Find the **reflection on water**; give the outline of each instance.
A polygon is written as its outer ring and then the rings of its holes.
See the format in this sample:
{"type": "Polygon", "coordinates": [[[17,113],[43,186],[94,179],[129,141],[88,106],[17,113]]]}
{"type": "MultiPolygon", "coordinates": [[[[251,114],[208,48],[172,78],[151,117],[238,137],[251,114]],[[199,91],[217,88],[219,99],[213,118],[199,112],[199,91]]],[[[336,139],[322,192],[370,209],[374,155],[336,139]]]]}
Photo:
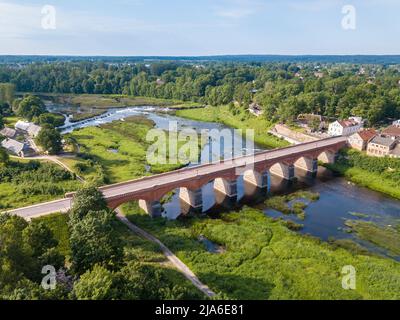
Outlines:
{"type": "MultiPolygon", "coordinates": [[[[174,195],[163,204],[163,216],[169,219],[175,219],[182,215],[203,213],[214,217],[223,212],[240,209],[244,205],[261,207],[268,216],[291,220],[304,225],[302,233],[309,234],[327,241],[330,237],[355,239],[354,235],[343,231],[345,219],[361,219],[373,222],[383,226],[399,224],[400,218],[400,202],[376,192],[357,186],[335,175],[325,168],[320,168],[316,176],[296,168],[296,180],[291,182],[272,175],[270,189],[261,189],[243,181],[243,177],[239,177],[237,182],[238,196],[234,198],[229,198],[213,189],[213,181],[202,187],[203,208],[195,211],[179,199],[179,189],[175,190],[174,195]],[[285,215],[262,206],[266,198],[273,195],[287,194],[305,188],[312,192],[320,193],[320,199],[315,202],[311,202],[305,210],[306,214],[305,220],[300,220],[294,215],[285,215]],[[355,212],[364,214],[357,217],[351,214],[355,212]]],[[[150,107],[133,107],[135,108],[110,109],[105,115],[74,124],[67,122],[64,128],[64,133],[79,128],[96,125],[122,119],[134,115],[142,115],[154,121],[157,128],[169,130],[170,121],[177,121],[179,130],[186,128],[191,128],[199,132],[203,130],[221,129],[234,130],[221,124],[194,121],[181,118],[159,111],[169,111],[165,109],[150,107]]],[[[236,140],[241,144],[232,150],[228,144],[221,146],[219,141],[215,140],[208,141],[202,150],[201,159],[202,163],[210,162],[210,144],[216,144],[218,149],[223,147],[225,156],[229,158],[233,155],[244,154],[246,147],[240,136],[233,132],[236,140]]],[[[370,244],[356,240],[366,246],[376,251],[380,251],[370,244]]],[[[256,145],[251,151],[255,152],[262,149],[256,145]]]]}

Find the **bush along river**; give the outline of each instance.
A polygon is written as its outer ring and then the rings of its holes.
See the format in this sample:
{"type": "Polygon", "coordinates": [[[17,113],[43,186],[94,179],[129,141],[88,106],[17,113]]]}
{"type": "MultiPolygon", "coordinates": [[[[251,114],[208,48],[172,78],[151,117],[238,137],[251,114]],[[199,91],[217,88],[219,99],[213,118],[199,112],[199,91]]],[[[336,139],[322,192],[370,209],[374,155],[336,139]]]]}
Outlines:
{"type": "MultiPolygon", "coordinates": [[[[293,230],[360,251],[372,254],[378,254],[400,261],[400,201],[385,196],[381,194],[356,185],[334,174],[324,167],[320,167],[316,176],[311,177],[305,172],[296,168],[296,180],[291,182],[272,176],[269,189],[260,189],[246,183],[239,176],[237,185],[238,191],[237,199],[231,200],[214,191],[212,182],[202,187],[203,209],[195,214],[201,214],[217,217],[219,213],[231,210],[239,210],[245,205],[263,210],[266,215],[274,218],[286,220],[293,230]]],[[[257,152],[263,150],[259,146],[248,143],[231,128],[221,124],[195,121],[174,116],[170,109],[148,106],[116,109],[110,109],[103,115],[79,122],[73,123],[67,121],[61,129],[64,134],[83,127],[95,126],[136,115],[144,116],[154,121],[155,127],[165,130],[169,130],[171,121],[177,122],[179,130],[190,128],[197,131],[217,129],[222,130],[231,130],[235,136],[235,141],[240,141],[241,147],[232,149],[229,144],[225,145],[214,139],[210,139],[203,147],[201,155],[201,161],[206,162],[210,160],[210,145],[223,149],[225,158],[249,152],[249,144],[252,151],[257,152]]],[[[186,207],[179,199],[179,189],[162,200],[163,216],[168,219],[176,219],[191,213],[191,209],[186,207]]],[[[216,249],[206,239],[200,239],[211,251],[216,249]]],[[[57,111],[57,107],[53,107],[51,111],[57,111]]],[[[62,106],[62,110],[66,110],[66,106],[62,106]]]]}

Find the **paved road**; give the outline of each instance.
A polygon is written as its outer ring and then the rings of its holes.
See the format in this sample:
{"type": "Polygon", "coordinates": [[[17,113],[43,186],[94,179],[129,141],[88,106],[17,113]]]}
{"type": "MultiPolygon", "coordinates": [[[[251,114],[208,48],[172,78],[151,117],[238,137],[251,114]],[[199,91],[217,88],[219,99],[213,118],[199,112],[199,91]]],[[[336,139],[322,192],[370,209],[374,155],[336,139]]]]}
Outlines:
{"type": "MultiPolygon", "coordinates": [[[[195,167],[186,168],[170,172],[112,185],[100,188],[106,199],[111,199],[126,194],[132,194],[136,192],[150,191],[156,187],[164,184],[187,181],[203,175],[211,174],[217,172],[228,169],[245,167],[246,165],[263,161],[283,158],[289,155],[310,151],[320,148],[332,146],[346,141],[346,137],[337,137],[285,148],[262,152],[252,156],[246,156],[238,158],[233,161],[228,161],[202,165],[195,167]]],[[[31,218],[58,212],[66,212],[72,206],[72,199],[61,199],[59,200],[9,211],[10,213],[19,215],[28,219],[31,218]]],[[[54,157],[40,157],[43,159],[54,161],[54,157]]],[[[68,170],[70,169],[61,162],[55,161],[68,170]]]]}

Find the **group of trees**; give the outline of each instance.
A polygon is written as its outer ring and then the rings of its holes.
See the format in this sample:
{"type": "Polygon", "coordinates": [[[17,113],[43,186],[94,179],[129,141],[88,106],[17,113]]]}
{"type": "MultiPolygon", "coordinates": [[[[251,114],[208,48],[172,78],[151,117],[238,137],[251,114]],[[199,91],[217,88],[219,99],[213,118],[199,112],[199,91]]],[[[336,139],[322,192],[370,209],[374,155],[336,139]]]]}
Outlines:
{"type": "Polygon", "coordinates": [[[371,65],[365,66],[346,64],[288,63],[249,63],[207,62],[203,64],[167,62],[112,64],[85,61],[76,62],[33,63],[21,68],[13,68],[6,65],[0,66],[0,81],[6,81],[14,84],[18,91],[65,93],[130,94],[136,96],[143,96],[201,102],[215,106],[235,101],[245,109],[252,100],[259,103],[265,112],[265,116],[273,120],[290,121],[301,113],[316,113],[332,117],[346,117],[350,115],[364,116],[372,126],[388,117],[395,118],[400,117],[400,90],[399,85],[400,75],[399,66],[371,65]]]}
{"type": "Polygon", "coordinates": [[[55,295],[59,295],[63,290],[61,282],[57,291],[45,291],[40,285],[43,276],[42,271],[43,266],[50,265],[57,269],[63,268],[65,258],[57,249],[57,243],[50,229],[44,224],[40,222],[35,222],[28,223],[22,218],[14,215],[2,214],[0,218],[0,299],[25,299],[33,297],[43,299],[52,299],[55,295]]]}
{"type": "Polygon", "coordinates": [[[127,258],[124,254],[124,244],[118,231],[118,221],[115,217],[115,213],[109,210],[101,192],[93,187],[86,187],[78,192],[68,219],[69,231],[70,263],[65,264],[65,257],[61,254],[56,241],[52,232],[43,222],[34,220],[30,224],[20,217],[8,215],[0,215],[0,299],[168,299],[195,298],[186,288],[173,284],[162,269],[127,258]],[[53,266],[57,271],[56,286],[55,290],[45,290],[41,285],[41,281],[44,276],[41,271],[45,265],[53,266]]]}
{"type": "Polygon", "coordinates": [[[13,111],[16,115],[43,126],[36,139],[37,144],[50,154],[56,154],[62,151],[62,140],[60,132],[55,127],[60,126],[64,123],[64,116],[47,112],[47,110],[42,100],[37,96],[29,94],[20,99],[15,99],[13,102],[13,111]]]}
{"type": "Polygon", "coordinates": [[[12,114],[11,106],[14,99],[15,85],[10,83],[0,83],[0,129],[4,127],[3,117],[8,116],[12,114]]]}

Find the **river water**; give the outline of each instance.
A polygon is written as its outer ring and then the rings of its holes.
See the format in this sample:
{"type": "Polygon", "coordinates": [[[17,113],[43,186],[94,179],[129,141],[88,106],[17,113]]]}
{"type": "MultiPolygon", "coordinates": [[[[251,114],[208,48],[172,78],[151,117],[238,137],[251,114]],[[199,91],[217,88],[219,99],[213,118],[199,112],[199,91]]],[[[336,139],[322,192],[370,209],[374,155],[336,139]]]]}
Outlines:
{"type": "MultiPolygon", "coordinates": [[[[217,215],[221,212],[232,210],[239,210],[243,205],[254,206],[261,209],[269,216],[294,221],[304,226],[300,232],[326,240],[330,238],[343,239],[351,239],[374,252],[388,256],[386,251],[358,238],[352,233],[347,232],[344,223],[347,219],[370,221],[382,226],[396,225],[400,223],[400,201],[391,198],[365,188],[357,186],[334,174],[328,170],[320,167],[316,177],[311,177],[305,172],[296,168],[297,181],[290,183],[277,177],[272,176],[270,190],[257,188],[244,182],[242,177],[239,177],[237,185],[238,191],[237,199],[232,200],[219,193],[214,191],[212,182],[202,187],[203,209],[195,214],[207,214],[211,216],[217,215]],[[294,215],[285,215],[279,212],[266,208],[263,202],[271,195],[285,194],[304,189],[320,194],[320,199],[309,204],[305,210],[306,218],[302,221],[294,215]]],[[[261,146],[253,145],[251,141],[243,140],[241,135],[232,129],[221,124],[194,121],[177,117],[168,112],[171,110],[153,107],[133,107],[120,109],[111,109],[103,115],[92,119],[72,124],[67,121],[61,132],[66,133],[76,129],[91,126],[95,126],[136,115],[144,116],[154,121],[156,127],[165,130],[170,130],[170,122],[177,122],[179,131],[185,128],[192,128],[198,132],[215,129],[232,131],[235,141],[241,142],[232,149],[229,144],[222,144],[214,139],[210,139],[203,148],[200,159],[203,163],[212,160],[216,160],[211,151],[210,145],[216,145],[224,151],[224,157],[228,158],[250,152],[262,151],[261,146]]],[[[174,194],[163,202],[163,216],[169,219],[174,219],[193,211],[179,200],[179,191],[175,190],[174,194]]],[[[57,107],[52,106],[51,111],[57,111],[57,107]]],[[[399,261],[400,257],[391,257],[399,261]]]]}

